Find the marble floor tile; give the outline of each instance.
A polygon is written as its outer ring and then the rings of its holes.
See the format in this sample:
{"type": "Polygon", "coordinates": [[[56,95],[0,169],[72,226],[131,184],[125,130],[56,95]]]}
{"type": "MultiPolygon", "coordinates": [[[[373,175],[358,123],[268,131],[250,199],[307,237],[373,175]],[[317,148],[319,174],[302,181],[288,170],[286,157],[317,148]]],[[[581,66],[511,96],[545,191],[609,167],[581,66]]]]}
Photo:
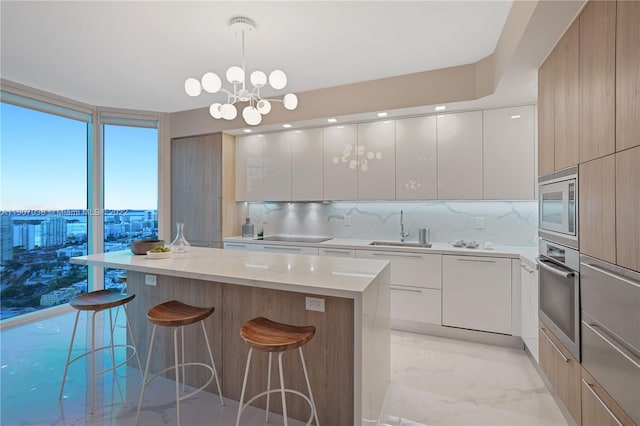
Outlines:
{"type": "MultiPolygon", "coordinates": [[[[525,353],[521,350],[394,331],[391,338],[392,381],[387,394],[381,425],[406,426],[437,425],[566,425],[565,420],[525,353]]],[[[0,424],[4,426],[31,425],[111,425],[128,426],[134,424],[142,378],[138,368],[121,367],[116,374],[107,373],[97,379],[95,390],[95,413],[90,415],[90,387],[87,381],[87,361],[79,361],[70,367],[62,401],[58,401],[58,394],[75,315],[73,312],[2,331],[0,335],[0,424]]],[[[203,392],[181,403],[181,423],[186,426],[227,426],[235,424],[237,402],[228,399],[222,408],[217,395],[203,392]]],[[[159,377],[146,390],[139,425],[150,426],[175,425],[177,421],[175,398],[175,382],[159,377]]],[[[264,425],[264,410],[250,406],[243,415],[242,424],[247,426],[264,425]]],[[[80,354],[87,346],[87,332],[80,332],[74,345],[74,354],[80,354]]],[[[119,318],[115,340],[121,343],[125,338],[124,318],[119,318]]],[[[272,413],[269,424],[283,425],[282,417],[272,413]]],[[[98,358],[98,362],[111,365],[108,352],[98,358]]],[[[79,330],[86,330],[86,316],[80,315],[79,330]]],[[[116,352],[117,360],[125,359],[124,349],[116,352]]],[[[99,329],[105,330],[105,324],[98,318],[99,329]]],[[[108,333],[102,333],[101,341],[108,341],[108,333]]],[[[290,421],[290,425],[299,426],[302,422],[290,421]]]]}
{"type": "Polygon", "coordinates": [[[391,341],[392,365],[392,381],[385,402],[382,425],[510,425],[567,425],[565,419],[526,354],[522,350],[409,333],[393,332],[391,341]]]}

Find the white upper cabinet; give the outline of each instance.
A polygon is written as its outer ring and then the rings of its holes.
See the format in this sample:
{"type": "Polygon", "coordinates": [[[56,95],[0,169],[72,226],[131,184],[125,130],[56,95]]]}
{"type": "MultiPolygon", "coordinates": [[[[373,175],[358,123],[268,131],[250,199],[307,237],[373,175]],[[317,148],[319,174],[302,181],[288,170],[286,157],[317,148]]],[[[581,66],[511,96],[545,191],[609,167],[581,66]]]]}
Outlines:
{"type": "Polygon", "coordinates": [[[357,164],[358,176],[358,200],[395,200],[395,121],[391,120],[375,122],[358,124],[357,164]]]}
{"type": "Polygon", "coordinates": [[[291,199],[295,201],[310,201],[323,200],[323,129],[319,128],[292,132],[292,137],[291,150],[292,154],[291,161],[291,199]]]}
{"type": "Polygon", "coordinates": [[[534,105],[490,110],[485,110],[483,116],[483,127],[484,139],[483,150],[484,172],[484,199],[505,199],[509,200],[522,199],[534,199],[535,176],[534,165],[534,151],[535,147],[534,132],[534,105]]]}
{"type": "Polygon", "coordinates": [[[396,120],[396,200],[422,200],[437,199],[437,147],[436,116],[428,116],[396,120]]]}
{"type": "Polygon", "coordinates": [[[349,125],[328,127],[324,128],[324,173],[323,177],[324,185],[324,200],[357,200],[358,193],[357,174],[357,125],[349,125]]]}
{"type": "Polygon", "coordinates": [[[264,138],[255,135],[247,136],[237,137],[236,144],[236,201],[260,201],[264,199],[262,191],[263,179],[263,162],[264,138]]]}
{"type": "Polygon", "coordinates": [[[263,172],[263,200],[268,201],[291,201],[291,150],[292,132],[283,132],[264,135],[263,172]]]}
{"type": "Polygon", "coordinates": [[[483,156],[482,111],[437,115],[438,180],[438,199],[447,199],[466,200],[483,198],[483,156]]]}

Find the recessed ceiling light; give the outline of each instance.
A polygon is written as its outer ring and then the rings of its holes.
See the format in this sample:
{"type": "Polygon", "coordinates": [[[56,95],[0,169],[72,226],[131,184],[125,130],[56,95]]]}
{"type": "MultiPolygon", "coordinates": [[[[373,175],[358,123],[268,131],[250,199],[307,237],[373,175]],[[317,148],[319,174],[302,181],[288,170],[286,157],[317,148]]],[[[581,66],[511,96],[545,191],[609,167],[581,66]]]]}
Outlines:
{"type": "Polygon", "coordinates": [[[342,129],[345,127],[341,125],[342,126],[337,126],[338,129],[342,129]]]}
{"type": "Polygon", "coordinates": [[[259,134],[256,136],[260,137],[264,137],[264,135],[263,134],[259,134]]]}
{"type": "Polygon", "coordinates": [[[435,107],[435,111],[441,111],[446,110],[446,106],[442,105],[435,107]]]}
{"type": "Polygon", "coordinates": [[[337,121],[337,119],[335,118],[330,118],[326,120],[330,123],[336,123],[337,121]]]}
{"type": "Polygon", "coordinates": [[[296,130],[295,133],[302,133],[302,130],[296,130]]]}
{"type": "Polygon", "coordinates": [[[254,131],[251,129],[243,129],[243,132],[247,133],[251,133],[254,131]]]}
{"type": "Polygon", "coordinates": [[[283,124],[282,127],[285,128],[291,128],[292,126],[293,125],[286,123],[288,124],[283,124]]]}
{"type": "Polygon", "coordinates": [[[389,114],[386,112],[380,112],[376,114],[378,115],[376,116],[381,117],[385,117],[389,114]]]}
{"type": "Polygon", "coordinates": [[[509,118],[513,119],[517,119],[521,117],[521,115],[513,115],[509,118]]]}

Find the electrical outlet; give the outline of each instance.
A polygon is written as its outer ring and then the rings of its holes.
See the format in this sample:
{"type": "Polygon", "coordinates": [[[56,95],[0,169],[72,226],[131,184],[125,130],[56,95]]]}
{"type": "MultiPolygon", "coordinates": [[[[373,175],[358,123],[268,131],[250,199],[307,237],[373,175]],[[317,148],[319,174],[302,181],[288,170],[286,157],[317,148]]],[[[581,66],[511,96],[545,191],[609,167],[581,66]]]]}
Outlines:
{"type": "Polygon", "coordinates": [[[344,215],[343,218],[343,225],[346,226],[351,226],[351,220],[350,215],[344,215]]]}
{"type": "Polygon", "coordinates": [[[322,312],[325,312],[325,300],[321,298],[305,297],[305,306],[306,310],[322,312]]]}
{"type": "Polygon", "coordinates": [[[157,277],[154,275],[145,275],[145,284],[151,286],[156,286],[157,284],[157,277]]]}
{"type": "Polygon", "coordinates": [[[481,230],[485,228],[485,218],[483,217],[475,217],[475,229],[481,230]]]}

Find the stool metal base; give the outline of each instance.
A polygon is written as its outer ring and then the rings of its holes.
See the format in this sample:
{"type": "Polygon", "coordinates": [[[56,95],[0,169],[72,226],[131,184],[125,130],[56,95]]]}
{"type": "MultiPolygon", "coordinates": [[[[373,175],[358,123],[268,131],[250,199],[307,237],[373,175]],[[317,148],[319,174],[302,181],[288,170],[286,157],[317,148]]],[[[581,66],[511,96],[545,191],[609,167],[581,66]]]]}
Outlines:
{"type": "Polygon", "coordinates": [[[300,396],[309,404],[311,411],[309,418],[306,424],[308,426],[315,420],[315,425],[319,426],[317,411],[313,397],[307,371],[306,365],[301,347],[298,348],[299,354],[305,377],[309,397],[296,390],[285,388],[282,364],[283,351],[278,354],[278,361],[280,384],[280,388],[275,389],[271,389],[271,378],[272,352],[269,352],[269,360],[268,371],[267,390],[256,395],[244,403],[244,398],[253,349],[250,346],[248,354],[238,411],[236,421],[236,426],[239,426],[242,413],[252,402],[263,396],[267,395],[265,422],[269,423],[269,409],[270,395],[273,393],[280,393],[282,402],[283,411],[284,425],[288,426],[288,422],[285,393],[291,393],[300,396]]]}
{"type": "Polygon", "coordinates": [[[180,401],[191,397],[203,390],[215,379],[221,404],[223,406],[225,405],[221,390],[217,372],[204,322],[200,321],[211,363],[211,365],[199,362],[184,362],[185,357],[184,344],[184,326],[176,327],[173,332],[174,336],[174,350],[175,362],[174,366],[165,368],[157,372],[147,381],[147,378],[155,337],[157,325],[154,323],[151,336],[147,361],[144,373],[143,380],[136,417],[135,424],[138,425],[145,388],[157,377],[163,373],[173,370],[175,371],[176,397],[177,425],[180,426],[180,401]],[[182,371],[182,391],[185,391],[185,366],[199,366],[207,368],[211,372],[211,376],[203,386],[185,395],[180,396],[180,368],[182,371]],[[178,331],[181,331],[181,348],[182,362],[180,362],[178,355],[178,331]]]}
{"type": "MultiPolygon", "coordinates": [[[[62,399],[65,384],[69,366],[75,362],[87,356],[91,355],[91,407],[90,414],[94,414],[95,406],[94,398],[95,390],[95,377],[110,371],[113,371],[124,365],[135,356],[140,370],[142,372],[142,367],[136,347],[134,338],[129,321],[126,306],[122,305],[125,315],[127,325],[127,329],[132,342],[132,345],[124,344],[114,345],[114,335],[115,323],[112,316],[111,308],[108,309],[109,313],[110,344],[96,348],[95,345],[95,336],[96,332],[95,323],[95,316],[103,310],[93,311],[91,325],[92,329],[91,338],[91,350],[75,357],[71,360],[71,355],[76,334],[79,317],[81,310],[77,311],[67,358],[58,399],[62,399]],[[97,372],[95,370],[95,354],[100,351],[110,348],[112,365],[111,367],[97,372]],[[115,362],[115,348],[124,347],[132,350],[132,354],[127,357],[124,361],[116,365],[115,362]]],[[[116,309],[121,307],[117,305],[116,309]]]]}

